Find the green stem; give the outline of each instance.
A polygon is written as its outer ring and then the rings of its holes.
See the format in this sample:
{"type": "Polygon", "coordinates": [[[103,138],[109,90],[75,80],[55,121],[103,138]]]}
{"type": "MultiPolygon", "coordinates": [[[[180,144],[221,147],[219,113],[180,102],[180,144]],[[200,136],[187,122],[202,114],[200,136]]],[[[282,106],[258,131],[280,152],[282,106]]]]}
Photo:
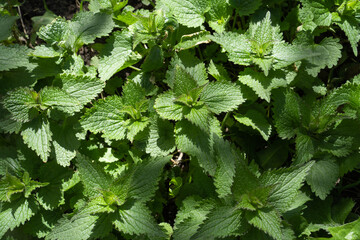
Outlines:
{"type": "Polygon", "coordinates": [[[47,8],[46,0],[43,0],[43,4],[46,11],[49,11],[48,6],[47,8]]]}
{"type": "Polygon", "coordinates": [[[222,131],[225,126],[225,124],[230,115],[230,112],[227,112],[223,120],[222,119],[221,127],[222,131]]]}
{"type": "Polygon", "coordinates": [[[154,0],[150,0],[150,4],[153,5],[151,6],[155,8],[156,6],[154,2],[152,1],[154,0]]]}
{"type": "Polygon", "coordinates": [[[138,68],[133,66],[129,66],[129,68],[130,68],[137,71],[141,71],[142,70],[138,68]]]}
{"type": "Polygon", "coordinates": [[[237,16],[238,15],[236,10],[235,9],[235,13],[233,21],[232,30],[234,29],[236,24],[237,16]]]}

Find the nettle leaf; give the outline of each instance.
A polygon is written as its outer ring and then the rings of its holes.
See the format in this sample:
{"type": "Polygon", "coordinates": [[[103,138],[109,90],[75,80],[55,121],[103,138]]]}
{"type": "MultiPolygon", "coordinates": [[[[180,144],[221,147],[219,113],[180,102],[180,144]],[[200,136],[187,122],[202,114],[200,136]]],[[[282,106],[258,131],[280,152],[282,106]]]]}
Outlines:
{"type": "Polygon", "coordinates": [[[266,209],[262,209],[255,212],[253,212],[247,211],[245,215],[246,218],[250,224],[263,231],[275,239],[279,239],[279,240],[283,239],[282,235],[283,236],[281,228],[281,219],[279,215],[275,210],[266,209]]]}
{"type": "Polygon", "coordinates": [[[330,26],[332,19],[332,15],[330,11],[331,5],[332,5],[330,2],[321,0],[314,0],[316,1],[308,0],[301,0],[302,4],[302,8],[300,8],[299,13],[299,17],[300,21],[304,24],[303,27],[306,30],[313,30],[318,26],[330,26]]]}
{"type": "Polygon", "coordinates": [[[153,157],[160,156],[164,156],[175,150],[175,143],[174,128],[172,123],[166,120],[160,118],[155,115],[151,120],[150,131],[148,140],[146,148],[146,152],[150,154],[153,157]]]}
{"type": "Polygon", "coordinates": [[[39,177],[42,180],[40,181],[49,183],[47,186],[40,188],[36,194],[37,200],[42,207],[47,210],[53,210],[59,206],[64,203],[65,199],[64,198],[64,190],[62,184],[70,179],[73,173],[68,169],[62,167],[58,165],[53,161],[41,166],[39,177]]]}
{"type": "Polygon", "coordinates": [[[229,206],[221,206],[211,211],[211,213],[207,215],[207,218],[201,226],[197,232],[191,239],[209,239],[215,237],[222,238],[230,236],[235,236],[240,235],[238,231],[241,225],[242,214],[242,210],[238,209],[237,207],[229,206]]]}
{"type": "Polygon", "coordinates": [[[137,202],[146,202],[152,198],[157,188],[157,183],[159,179],[160,175],[165,164],[169,162],[170,157],[159,157],[155,158],[151,158],[140,163],[134,165],[130,167],[128,171],[124,172],[111,186],[111,188],[116,195],[121,196],[125,196],[124,199],[128,197],[129,198],[136,199],[137,202]]]}
{"type": "Polygon", "coordinates": [[[248,40],[246,35],[233,32],[226,32],[226,31],[220,34],[215,34],[212,38],[213,41],[219,44],[220,44],[224,51],[228,53],[229,60],[237,64],[247,66],[251,64],[251,57],[250,59],[251,51],[251,44],[248,40]]]}
{"type": "Polygon", "coordinates": [[[259,98],[266,100],[269,103],[271,99],[271,94],[272,90],[281,87],[285,87],[295,79],[296,73],[292,72],[288,72],[283,70],[270,71],[268,76],[266,76],[262,73],[254,70],[250,68],[246,68],[243,72],[240,72],[239,77],[239,81],[243,84],[249,87],[257,94],[259,98]]]}
{"type": "Polygon", "coordinates": [[[271,132],[272,127],[271,126],[268,122],[264,115],[261,112],[254,110],[249,109],[245,114],[238,114],[234,115],[234,118],[239,122],[247,126],[249,126],[258,131],[261,135],[266,141],[269,139],[271,132]]]}
{"type": "Polygon", "coordinates": [[[210,0],[210,8],[207,14],[208,14],[209,18],[207,18],[207,21],[209,25],[212,29],[218,33],[225,31],[225,28],[227,24],[230,19],[232,12],[232,10],[230,6],[227,1],[217,0],[210,0]]]}
{"type": "Polygon", "coordinates": [[[64,167],[68,166],[70,165],[70,161],[76,156],[76,151],[80,146],[80,142],[76,137],[76,132],[70,124],[65,124],[62,126],[60,126],[56,124],[51,124],[50,128],[52,133],[53,133],[52,138],[52,142],[54,149],[54,155],[58,164],[64,167]]]}
{"type": "Polygon", "coordinates": [[[285,93],[281,93],[274,96],[274,109],[273,107],[274,115],[275,125],[277,129],[279,136],[284,139],[288,139],[294,137],[301,123],[300,100],[297,94],[292,91],[286,91],[285,93]]]}
{"type": "Polygon", "coordinates": [[[357,219],[357,220],[340,226],[330,227],[327,228],[327,231],[332,235],[334,239],[345,239],[347,238],[352,239],[356,239],[360,237],[360,219],[357,219]]]}
{"type": "Polygon", "coordinates": [[[64,18],[59,17],[55,19],[55,20],[48,24],[40,28],[40,29],[37,33],[38,37],[50,44],[50,45],[59,44],[64,44],[63,38],[66,35],[69,28],[68,24],[64,18]]]}
{"type": "Polygon", "coordinates": [[[0,45],[0,71],[5,71],[21,67],[27,67],[30,65],[29,58],[28,56],[31,51],[31,49],[26,47],[27,46],[13,44],[15,45],[13,45],[8,46],[0,45]]]}
{"type": "Polygon", "coordinates": [[[260,180],[262,184],[269,186],[274,186],[271,192],[268,200],[275,208],[281,212],[287,211],[289,207],[294,200],[298,193],[298,191],[303,184],[303,180],[304,181],[314,162],[308,162],[307,164],[300,166],[299,165],[292,167],[284,169],[279,169],[268,171],[261,175],[260,180]]]}
{"type": "Polygon", "coordinates": [[[236,8],[236,10],[240,16],[244,16],[249,15],[253,13],[261,6],[262,2],[261,0],[228,0],[229,4],[234,7],[236,8]]]}
{"type": "Polygon", "coordinates": [[[140,132],[144,130],[149,124],[150,123],[149,118],[145,117],[140,118],[142,119],[136,120],[130,120],[128,125],[127,126],[128,131],[127,132],[127,139],[132,142],[133,142],[136,135],[140,132]]]}
{"type": "Polygon", "coordinates": [[[86,75],[78,75],[69,73],[65,73],[60,75],[62,83],[62,89],[66,92],[72,97],[76,98],[78,102],[79,101],[82,106],[94,99],[102,90],[105,86],[105,83],[98,79],[94,77],[86,75]]]}
{"type": "Polygon", "coordinates": [[[125,114],[122,110],[123,104],[122,98],[118,96],[110,96],[105,99],[101,99],[96,102],[92,108],[87,110],[85,114],[81,120],[81,124],[84,129],[89,130],[94,133],[102,132],[104,138],[119,140],[124,139],[126,135],[126,119],[125,114]]]}
{"type": "Polygon", "coordinates": [[[215,82],[213,83],[209,83],[201,93],[200,100],[203,101],[210,111],[216,114],[223,112],[228,112],[237,108],[240,104],[244,102],[245,100],[242,95],[240,88],[234,84],[222,82],[215,82]]]}
{"type": "Polygon", "coordinates": [[[28,88],[19,88],[9,92],[5,98],[3,103],[5,108],[11,113],[11,118],[17,121],[22,122],[27,122],[34,118],[37,114],[37,109],[33,109],[38,105],[37,96],[37,92],[33,91],[28,88]]]}
{"type": "Polygon", "coordinates": [[[101,190],[105,190],[108,189],[111,181],[110,176],[105,173],[104,169],[99,162],[96,162],[83,155],[78,154],[76,160],[76,164],[80,173],[80,177],[83,184],[84,184],[85,190],[85,194],[86,194],[91,197],[96,195],[100,193],[101,190]]]}
{"type": "Polygon", "coordinates": [[[82,45],[87,44],[93,43],[95,39],[100,37],[107,36],[112,30],[115,26],[111,15],[104,13],[95,13],[88,11],[81,11],[74,16],[72,20],[69,24],[69,28],[70,30],[67,37],[70,45],[76,52],[82,45]]]}
{"type": "Polygon", "coordinates": [[[214,175],[216,168],[216,163],[213,154],[213,142],[212,131],[206,132],[202,128],[198,128],[197,126],[186,120],[183,120],[176,123],[175,128],[176,138],[176,142],[177,148],[184,152],[197,158],[201,167],[205,169],[210,175],[214,175]]]}
{"type": "Polygon", "coordinates": [[[126,31],[118,31],[114,32],[112,36],[108,38],[107,42],[104,46],[100,52],[99,59],[99,64],[98,68],[99,74],[101,80],[105,81],[111,78],[114,74],[123,69],[134,64],[141,59],[141,56],[132,50],[132,41],[131,34],[126,31]]]}
{"type": "Polygon", "coordinates": [[[172,91],[168,91],[164,93],[159,95],[157,99],[156,98],[154,107],[159,115],[163,118],[171,120],[181,120],[183,117],[183,105],[177,104],[175,101],[176,97],[174,93],[172,91]]]}
{"type": "Polygon", "coordinates": [[[21,198],[17,200],[10,203],[2,203],[0,210],[0,237],[1,239],[8,230],[12,230],[17,227],[23,224],[33,216],[37,212],[38,208],[33,198],[24,199],[26,198],[21,198]]]}
{"type": "Polygon", "coordinates": [[[324,200],[330,192],[333,187],[334,187],[339,175],[339,167],[335,160],[328,159],[324,160],[316,161],[311,168],[306,178],[307,183],[309,184],[312,190],[320,199],[324,200]]]}
{"type": "Polygon", "coordinates": [[[54,108],[66,113],[72,114],[81,110],[82,106],[78,100],[74,97],[71,96],[63,90],[60,89],[55,87],[44,87],[39,93],[39,100],[41,105],[40,107],[46,109],[50,107],[54,108]]]}
{"type": "Polygon", "coordinates": [[[123,99],[124,105],[130,105],[134,107],[136,107],[138,103],[144,100],[145,100],[145,91],[141,86],[141,85],[136,83],[132,81],[128,81],[123,87],[123,99]]]}
{"type": "Polygon", "coordinates": [[[359,55],[358,54],[358,49],[357,51],[358,45],[358,43],[360,39],[360,28],[358,24],[358,21],[351,17],[348,17],[344,16],[341,22],[336,22],[336,23],[345,33],[347,37],[350,42],[351,46],[355,56],[359,55]]]}
{"type": "Polygon", "coordinates": [[[0,15],[0,41],[6,40],[10,35],[11,37],[11,30],[15,22],[19,17],[15,16],[4,15],[0,15]]]}
{"type": "Polygon", "coordinates": [[[235,161],[237,161],[239,157],[237,155],[234,151],[229,142],[223,140],[219,137],[215,136],[214,139],[214,145],[215,155],[218,167],[217,167],[215,176],[214,177],[214,185],[216,186],[216,190],[219,196],[219,198],[223,198],[231,194],[231,187],[233,183],[235,175],[235,161]]]}
{"type": "Polygon", "coordinates": [[[167,7],[169,8],[171,13],[173,14],[180,24],[182,24],[188,27],[198,27],[202,25],[204,23],[205,19],[204,15],[209,9],[209,0],[200,1],[180,0],[176,0],[168,1],[162,0],[161,2],[167,7]]]}
{"type": "Polygon", "coordinates": [[[174,231],[173,236],[174,240],[190,240],[193,235],[196,234],[201,224],[206,220],[209,213],[214,209],[216,205],[215,201],[208,199],[198,199],[200,198],[195,196],[191,196],[186,198],[186,199],[182,201],[182,205],[177,213],[174,226],[174,231]]]}
{"type": "Polygon", "coordinates": [[[274,27],[271,22],[270,16],[270,12],[268,12],[263,20],[250,24],[248,31],[244,34],[233,33],[228,32],[221,35],[214,35],[213,40],[222,46],[225,51],[229,53],[229,60],[240,65],[249,65],[253,63],[259,66],[263,71],[266,76],[267,76],[272,66],[274,60],[273,51],[274,47],[282,43],[282,35],[278,26],[274,27]]]}
{"type": "Polygon", "coordinates": [[[65,217],[61,218],[53,228],[51,232],[47,235],[45,239],[50,240],[62,239],[67,240],[73,239],[74,240],[80,240],[105,236],[111,231],[111,223],[109,218],[109,214],[105,213],[101,214],[92,214],[92,212],[100,211],[104,207],[97,206],[84,209],[69,218],[65,217]],[[108,225],[107,229],[98,225],[102,223],[108,225]]]}
{"type": "Polygon", "coordinates": [[[46,162],[50,154],[50,150],[52,137],[52,133],[50,130],[50,126],[49,122],[47,118],[42,116],[40,116],[23,125],[21,135],[24,141],[24,143],[28,145],[31,149],[35,151],[40,158],[45,162],[46,162]]]}
{"type": "Polygon", "coordinates": [[[297,61],[303,60],[305,65],[304,67],[309,75],[316,77],[322,68],[328,67],[330,68],[336,65],[341,56],[341,52],[342,46],[339,42],[339,39],[335,39],[331,37],[324,38],[319,44],[313,43],[313,40],[307,39],[311,36],[302,36],[299,34],[301,37],[292,45],[281,44],[276,46],[274,50],[274,57],[277,62],[274,67],[277,69],[282,68],[291,64],[297,61]]]}
{"type": "Polygon", "coordinates": [[[209,43],[210,41],[210,33],[207,31],[200,31],[202,32],[198,32],[187,35],[182,36],[181,39],[179,43],[175,45],[174,49],[180,51],[192,48],[197,46],[197,45],[209,43]]]}
{"type": "Polygon", "coordinates": [[[152,239],[161,239],[166,238],[165,233],[161,230],[160,226],[156,224],[155,219],[151,215],[151,211],[143,203],[139,202],[134,203],[125,205],[119,209],[113,223],[116,229],[121,232],[132,235],[145,235],[152,239]]]}

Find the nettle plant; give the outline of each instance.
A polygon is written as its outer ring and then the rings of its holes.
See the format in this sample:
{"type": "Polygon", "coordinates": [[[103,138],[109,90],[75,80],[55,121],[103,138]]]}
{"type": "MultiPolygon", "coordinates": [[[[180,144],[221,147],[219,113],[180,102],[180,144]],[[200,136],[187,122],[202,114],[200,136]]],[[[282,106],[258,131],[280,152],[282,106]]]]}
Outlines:
{"type": "Polygon", "coordinates": [[[22,3],[15,1],[0,2],[0,226],[0,239],[179,239],[277,239],[360,239],[359,199],[355,193],[360,190],[358,181],[360,166],[360,83],[358,49],[360,37],[360,2],[356,0],[245,1],[233,0],[172,0],[144,1],[139,9],[138,2],[113,0],[83,0],[79,10],[70,21],[47,10],[43,16],[32,17],[34,31],[31,36],[22,34],[19,13],[22,3]]]}

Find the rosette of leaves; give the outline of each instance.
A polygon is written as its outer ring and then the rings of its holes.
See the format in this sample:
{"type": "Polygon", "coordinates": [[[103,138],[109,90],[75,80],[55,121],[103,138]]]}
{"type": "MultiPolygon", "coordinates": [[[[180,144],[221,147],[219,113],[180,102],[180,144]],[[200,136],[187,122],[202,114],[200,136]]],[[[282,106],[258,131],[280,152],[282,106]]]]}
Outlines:
{"type": "Polygon", "coordinates": [[[99,100],[95,102],[93,107],[87,110],[81,121],[81,125],[85,130],[89,130],[94,133],[98,133],[101,132],[103,137],[112,140],[121,140],[126,138],[132,142],[138,133],[144,130],[150,124],[148,111],[149,107],[149,101],[146,97],[145,90],[138,84],[132,81],[128,81],[123,87],[122,96],[113,95],[99,100]]]}
{"type": "Polygon", "coordinates": [[[229,143],[219,139],[216,143],[216,153],[218,164],[217,172],[215,176],[216,191],[219,198],[201,198],[195,195],[189,196],[183,201],[180,209],[177,214],[175,221],[173,239],[196,239],[236,237],[241,236],[241,239],[265,239],[269,237],[276,239],[295,239],[294,231],[287,222],[288,220],[285,213],[295,208],[309,200],[300,190],[313,162],[288,168],[279,169],[266,171],[261,173],[255,164],[246,165],[244,158],[235,153],[229,143]]]}
{"type": "Polygon", "coordinates": [[[96,78],[86,75],[64,74],[60,78],[59,83],[63,87],[51,86],[47,86],[43,88],[38,92],[28,87],[18,88],[12,91],[8,92],[3,101],[3,105],[7,112],[3,123],[5,132],[20,132],[23,139],[26,144],[37,153],[44,162],[46,162],[53,146],[53,152],[59,164],[63,166],[68,166],[71,159],[75,157],[75,151],[79,145],[78,139],[75,136],[75,129],[67,125],[73,121],[72,117],[83,108],[83,106],[98,95],[102,90],[105,84],[96,78]],[[63,114],[64,121],[58,123],[56,115],[63,114]]]}
{"type": "Polygon", "coordinates": [[[223,112],[228,112],[234,109],[244,101],[239,87],[230,82],[208,82],[205,68],[202,63],[197,63],[196,58],[192,62],[188,59],[185,66],[179,58],[174,58],[171,68],[168,73],[167,82],[171,89],[159,95],[155,102],[154,107],[161,118],[178,121],[185,119],[189,121],[198,127],[206,131],[209,128],[210,120],[215,114],[219,114],[223,112]]]}
{"type": "Polygon", "coordinates": [[[312,1],[306,0],[302,0],[302,6],[299,11],[299,20],[303,23],[302,28],[304,30],[308,30],[317,32],[321,32],[331,28],[333,24],[336,24],[346,35],[351,45],[354,55],[357,56],[358,52],[357,45],[360,39],[360,34],[359,19],[357,16],[360,11],[360,5],[359,1],[355,0],[336,0],[332,1],[318,0],[312,1]]]}
{"type": "MultiPolygon", "coordinates": [[[[73,172],[69,169],[64,168],[56,164],[56,162],[52,162],[46,165],[40,166],[34,162],[34,158],[31,152],[27,154],[25,149],[20,145],[20,149],[0,147],[2,154],[0,157],[0,213],[0,238],[3,238],[6,233],[21,225],[26,224],[41,215],[46,214],[44,221],[51,215],[57,217],[58,215],[45,210],[51,210],[55,211],[60,206],[64,204],[64,192],[70,189],[77,182],[72,180],[73,172]]],[[[32,233],[36,234],[36,230],[32,233]]]]}
{"type": "Polygon", "coordinates": [[[103,167],[99,162],[95,162],[83,155],[78,155],[76,159],[76,164],[78,168],[81,181],[84,187],[84,198],[74,213],[68,216],[63,216],[53,227],[45,239],[74,239],[74,240],[103,238],[109,235],[113,227],[126,236],[139,237],[151,239],[166,239],[166,235],[162,230],[155,220],[146,204],[154,195],[157,187],[157,183],[163,167],[171,159],[168,157],[147,159],[132,165],[117,178],[113,179],[110,175],[105,172],[103,167]]]}

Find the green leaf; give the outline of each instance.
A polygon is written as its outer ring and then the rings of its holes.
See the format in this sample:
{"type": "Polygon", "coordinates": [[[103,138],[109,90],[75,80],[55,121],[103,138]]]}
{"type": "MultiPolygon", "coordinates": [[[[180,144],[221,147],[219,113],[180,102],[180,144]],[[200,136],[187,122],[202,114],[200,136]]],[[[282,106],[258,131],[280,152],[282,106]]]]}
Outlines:
{"type": "Polygon", "coordinates": [[[127,126],[128,130],[127,135],[127,139],[131,141],[132,143],[134,140],[134,139],[138,133],[144,130],[149,124],[150,123],[149,118],[145,117],[143,117],[139,120],[130,120],[129,124],[127,126]]]}
{"type": "Polygon", "coordinates": [[[94,196],[98,194],[101,190],[105,190],[109,188],[110,182],[110,178],[104,171],[103,167],[99,163],[89,159],[89,158],[83,155],[78,154],[76,160],[77,166],[79,170],[81,180],[85,187],[85,193],[89,196],[94,196]]]}
{"type": "Polygon", "coordinates": [[[183,120],[176,123],[175,129],[176,137],[176,142],[177,148],[184,152],[197,158],[201,167],[205,169],[210,175],[214,175],[216,168],[216,163],[213,154],[213,150],[212,134],[210,135],[202,129],[199,128],[195,125],[185,120],[183,120]]]}
{"type": "Polygon", "coordinates": [[[215,34],[212,38],[213,41],[221,45],[221,46],[228,54],[229,60],[237,64],[246,66],[251,64],[251,45],[247,38],[248,37],[243,34],[241,34],[233,32],[224,32],[220,34],[215,34]]]}
{"type": "Polygon", "coordinates": [[[207,18],[207,21],[209,25],[212,29],[218,33],[225,31],[226,26],[228,22],[230,19],[232,12],[232,10],[230,6],[227,1],[217,0],[210,0],[210,8],[208,12],[209,18],[207,18]]]}
{"type": "Polygon", "coordinates": [[[2,45],[0,45],[0,71],[5,71],[21,67],[26,67],[30,65],[29,60],[28,54],[32,51],[31,50],[25,46],[13,44],[13,45],[9,46],[9,47],[2,45]]]}
{"type": "Polygon", "coordinates": [[[205,221],[200,227],[196,234],[191,239],[208,239],[216,237],[218,238],[222,238],[226,237],[239,235],[237,232],[241,225],[242,211],[236,207],[228,206],[220,206],[213,210],[208,215],[205,221]]]}
{"type": "Polygon", "coordinates": [[[34,199],[31,198],[27,199],[21,198],[16,201],[9,203],[5,203],[1,205],[0,212],[0,238],[3,238],[4,234],[9,230],[12,230],[20,225],[24,224],[24,222],[28,220],[36,213],[38,209],[34,200],[34,199]]]}
{"type": "Polygon", "coordinates": [[[112,185],[112,189],[115,194],[119,196],[126,196],[130,198],[135,199],[139,202],[145,202],[151,199],[155,192],[160,175],[165,164],[169,162],[170,157],[160,157],[156,158],[151,158],[140,163],[134,165],[130,167],[128,171],[124,172],[112,185]]]}
{"type": "Polygon", "coordinates": [[[210,41],[210,35],[208,31],[200,31],[202,32],[198,32],[187,35],[183,35],[181,38],[180,42],[176,45],[175,45],[174,49],[180,51],[192,48],[197,46],[197,45],[209,43],[210,41]]]}
{"type": "Polygon", "coordinates": [[[279,94],[274,97],[274,109],[273,107],[274,115],[275,125],[277,129],[279,136],[284,139],[288,139],[294,137],[298,129],[301,122],[300,101],[298,95],[291,91],[287,91],[284,93],[279,94]]]}
{"type": "Polygon", "coordinates": [[[36,194],[37,200],[42,207],[47,210],[53,210],[65,202],[64,196],[63,183],[69,180],[72,176],[72,172],[68,169],[62,167],[58,165],[53,161],[42,166],[39,172],[39,177],[41,181],[49,183],[48,185],[39,189],[36,194]]]}
{"type": "Polygon", "coordinates": [[[17,121],[22,122],[27,122],[34,118],[37,114],[37,110],[33,109],[38,105],[37,98],[37,92],[33,91],[28,88],[19,88],[9,92],[8,93],[4,100],[4,106],[11,114],[11,118],[17,121]]]}
{"type": "Polygon", "coordinates": [[[274,186],[268,200],[273,206],[281,212],[285,212],[294,200],[298,193],[298,191],[303,184],[303,182],[314,162],[310,162],[301,166],[297,165],[297,166],[284,169],[279,169],[268,171],[261,175],[260,180],[263,184],[269,186],[274,186]]]}
{"type": "Polygon", "coordinates": [[[310,160],[311,160],[314,155],[316,146],[315,143],[314,139],[307,135],[300,133],[299,133],[296,138],[295,145],[296,143],[296,159],[297,163],[304,163],[310,160]]]}
{"type": "Polygon", "coordinates": [[[124,233],[132,235],[145,235],[152,239],[159,239],[166,238],[165,234],[157,224],[152,216],[150,211],[143,203],[139,202],[135,202],[134,204],[130,205],[126,205],[118,210],[117,214],[113,223],[116,229],[124,233]]]}
{"type": "Polygon", "coordinates": [[[334,227],[330,227],[327,229],[333,237],[334,240],[337,239],[345,239],[354,240],[360,238],[360,219],[357,219],[357,220],[343,225],[334,227]]]}
{"type": "Polygon", "coordinates": [[[202,92],[200,98],[210,110],[216,114],[223,112],[228,112],[236,108],[245,101],[242,95],[239,87],[235,85],[230,83],[220,82],[215,82],[213,83],[209,83],[202,92]]]}
{"type": "Polygon", "coordinates": [[[257,94],[259,98],[266,100],[269,103],[271,99],[271,94],[272,90],[281,87],[285,87],[295,78],[296,74],[282,70],[270,71],[268,76],[266,76],[262,73],[254,70],[250,68],[246,68],[243,72],[240,72],[239,81],[243,84],[249,87],[257,94]]]}
{"type": "Polygon", "coordinates": [[[350,42],[351,46],[355,56],[359,55],[358,54],[358,49],[357,51],[358,45],[358,43],[360,39],[360,26],[359,28],[358,23],[355,19],[351,18],[346,18],[341,22],[336,24],[340,25],[339,26],[345,33],[350,42]]]}
{"type": "Polygon", "coordinates": [[[253,13],[261,6],[262,2],[261,0],[228,0],[231,6],[235,7],[237,11],[240,16],[244,16],[249,15],[253,13]]]}
{"type": "Polygon", "coordinates": [[[153,157],[160,156],[164,156],[175,150],[175,145],[174,128],[172,123],[166,120],[164,120],[156,116],[151,120],[150,131],[149,136],[146,148],[146,152],[148,153],[153,157]]]}
{"type": "Polygon", "coordinates": [[[145,90],[138,84],[132,81],[128,81],[123,87],[123,99],[124,105],[128,105],[132,106],[136,108],[136,107],[139,103],[145,99],[145,90]]]}
{"type": "MultiPolygon", "coordinates": [[[[289,65],[297,61],[303,60],[305,63],[305,68],[307,72],[311,75],[316,77],[322,68],[328,67],[330,68],[336,65],[341,56],[341,52],[342,46],[339,42],[339,40],[331,37],[324,38],[319,44],[311,43],[313,41],[307,38],[311,36],[304,36],[305,40],[301,37],[295,45],[289,45],[281,44],[276,46],[274,50],[274,58],[278,61],[275,65],[276,69],[284,67],[289,65]]],[[[298,35],[302,36],[301,34],[298,35]]]]}
{"type": "Polygon", "coordinates": [[[320,199],[324,200],[333,188],[334,187],[339,175],[339,166],[334,160],[328,159],[324,160],[316,161],[311,168],[306,178],[307,183],[309,184],[312,190],[320,199]]]}
{"type": "Polygon", "coordinates": [[[249,126],[258,131],[261,135],[266,141],[269,139],[271,132],[272,127],[271,126],[268,122],[264,115],[258,111],[249,109],[245,114],[238,114],[233,117],[239,122],[247,126],[249,126]]]}
{"type": "Polygon", "coordinates": [[[105,100],[101,99],[96,102],[92,108],[87,110],[85,114],[81,120],[81,124],[84,129],[92,131],[93,133],[97,133],[102,132],[104,138],[119,140],[124,139],[126,135],[126,128],[125,115],[122,110],[123,103],[122,99],[118,96],[114,95],[106,98],[105,100]]]}
{"type": "Polygon", "coordinates": [[[89,238],[103,235],[107,235],[111,230],[111,225],[109,220],[108,222],[108,231],[104,231],[104,228],[98,229],[98,224],[103,222],[107,218],[106,214],[93,215],[86,209],[81,211],[70,218],[64,217],[59,220],[50,233],[46,236],[45,240],[55,240],[59,239],[68,240],[78,240],[89,239],[89,238]]]}
{"type": "Polygon", "coordinates": [[[69,24],[69,29],[70,29],[68,37],[70,40],[71,47],[76,51],[83,45],[93,43],[96,38],[107,36],[112,30],[115,26],[111,15],[104,13],[95,13],[88,11],[81,11],[74,16],[72,20],[69,24]]]}
{"type": "Polygon", "coordinates": [[[109,37],[107,42],[103,48],[100,52],[100,56],[98,69],[100,78],[103,81],[110,79],[114,74],[123,69],[137,62],[141,57],[132,51],[132,43],[131,34],[126,31],[117,31],[110,37],[109,37]]]}
{"type": "Polygon", "coordinates": [[[304,30],[309,30],[313,31],[317,26],[330,26],[332,19],[332,15],[330,11],[331,3],[326,1],[320,0],[301,0],[302,4],[302,8],[300,8],[299,13],[299,17],[300,21],[304,24],[303,26],[304,30]]]}
{"type": "Polygon", "coordinates": [[[12,28],[15,22],[19,17],[15,16],[4,15],[0,15],[0,41],[6,40],[10,35],[11,37],[12,32],[12,28]]]}
{"type": "Polygon", "coordinates": [[[181,120],[183,117],[183,106],[174,102],[176,98],[175,95],[172,91],[168,91],[164,93],[159,95],[155,101],[155,103],[154,107],[159,115],[163,118],[171,120],[181,120]]]}
{"type": "Polygon", "coordinates": [[[186,106],[184,106],[184,118],[188,120],[192,123],[201,128],[207,131],[209,123],[210,112],[208,110],[205,106],[198,105],[192,106],[194,107],[189,108],[186,106]]]}
{"type": "Polygon", "coordinates": [[[216,159],[218,166],[216,172],[214,182],[215,187],[216,185],[216,190],[219,196],[219,198],[223,198],[231,194],[231,187],[233,183],[235,175],[235,163],[238,159],[238,157],[235,153],[229,142],[225,141],[220,138],[216,136],[214,139],[214,147],[216,159]]]}
{"type": "Polygon", "coordinates": [[[60,55],[60,53],[56,51],[51,47],[48,47],[44,45],[39,45],[41,46],[36,46],[34,51],[31,53],[31,57],[32,56],[40,58],[52,58],[59,57],[60,55]]]}
{"type": "Polygon", "coordinates": [[[46,163],[50,153],[50,146],[52,138],[52,134],[50,130],[50,125],[47,118],[40,116],[30,122],[23,125],[23,129],[21,133],[24,143],[28,145],[31,149],[35,151],[38,156],[46,163]]]}
{"type": "Polygon", "coordinates": [[[57,163],[62,166],[65,167],[70,165],[70,161],[76,156],[76,150],[80,147],[80,143],[78,139],[76,137],[76,133],[71,125],[69,124],[64,125],[61,127],[56,124],[51,124],[50,129],[51,127],[51,132],[53,133],[52,142],[54,149],[54,153],[57,163]]]}
{"type": "Polygon", "coordinates": [[[202,25],[204,23],[205,19],[204,15],[209,9],[209,1],[207,0],[201,1],[179,0],[171,0],[173,1],[162,0],[161,2],[169,8],[171,13],[173,14],[180,24],[182,24],[188,27],[198,27],[202,25]]]}
{"type": "Polygon", "coordinates": [[[62,44],[64,44],[63,39],[69,29],[68,23],[63,18],[59,17],[58,18],[50,23],[40,28],[40,29],[37,33],[40,39],[44,40],[45,41],[50,45],[59,44],[62,42],[62,44]]]}
{"type": "Polygon", "coordinates": [[[273,210],[265,209],[261,210],[259,210],[255,212],[249,212],[251,211],[246,212],[245,216],[249,223],[256,227],[257,228],[265,232],[275,239],[279,240],[283,239],[282,236],[283,236],[281,228],[281,219],[277,212],[273,210]]]}
{"type": "Polygon", "coordinates": [[[212,210],[215,206],[215,202],[210,199],[200,199],[194,196],[191,196],[186,198],[186,199],[182,201],[182,205],[177,213],[174,226],[174,232],[173,236],[174,240],[190,240],[193,235],[197,232],[200,226],[207,218],[207,216],[212,210]]]}
{"type": "Polygon", "coordinates": [[[46,85],[46,87],[42,89],[39,93],[40,103],[41,103],[41,107],[45,108],[51,107],[59,110],[66,113],[72,114],[81,110],[82,106],[78,100],[74,97],[71,96],[63,90],[53,87],[47,87],[46,85]]]}
{"type": "Polygon", "coordinates": [[[102,91],[105,86],[104,82],[103,82],[97,78],[86,75],[78,75],[69,73],[61,74],[62,89],[66,92],[72,97],[76,98],[82,106],[94,99],[102,91]]]}

